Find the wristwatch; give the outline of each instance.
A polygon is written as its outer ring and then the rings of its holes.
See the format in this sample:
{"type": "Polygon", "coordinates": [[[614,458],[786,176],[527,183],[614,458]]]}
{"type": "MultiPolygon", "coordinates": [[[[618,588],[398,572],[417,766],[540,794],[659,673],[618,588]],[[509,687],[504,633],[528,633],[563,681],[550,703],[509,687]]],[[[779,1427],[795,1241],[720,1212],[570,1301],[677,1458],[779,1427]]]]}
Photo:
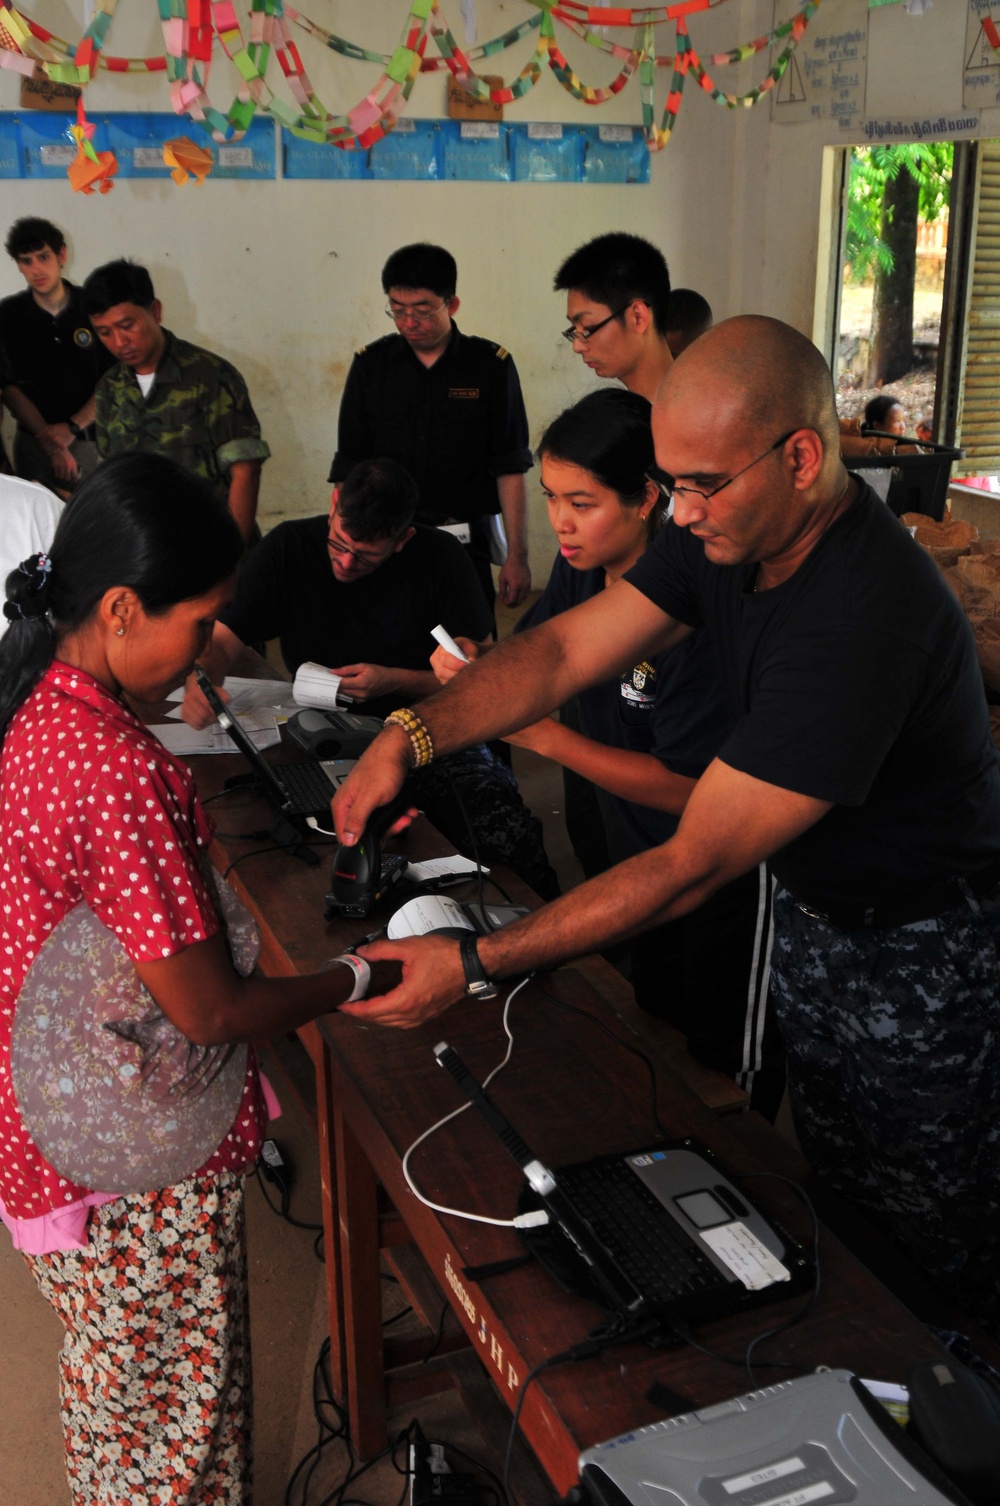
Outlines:
{"type": "Polygon", "coordinates": [[[85,437],[85,429],[78,424],[74,419],[71,418],[66,421],[68,426],[75,439],[80,440],[85,437]]]}
{"type": "Polygon", "coordinates": [[[470,931],[460,939],[460,954],[466,981],[466,994],[474,999],[486,1000],[496,998],[498,990],[495,985],[487,978],[478,954],[477,945],[477,936],[470,931]]]}

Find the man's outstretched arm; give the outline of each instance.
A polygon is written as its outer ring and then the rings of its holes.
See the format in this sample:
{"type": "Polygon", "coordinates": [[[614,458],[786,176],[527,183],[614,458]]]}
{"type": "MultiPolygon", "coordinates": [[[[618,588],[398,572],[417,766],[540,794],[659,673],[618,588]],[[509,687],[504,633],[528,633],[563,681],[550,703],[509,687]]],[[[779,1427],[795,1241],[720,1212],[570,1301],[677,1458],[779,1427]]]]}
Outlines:
{"type": "MultiPolygon", "coordinates": [[[[668,616],[627,582],[619,582],[600,595],[534,629],[517,635],[480,659],[419,706],[419,715],[430,732],[436,756],[504,735],[538,720],[583,688],[617,675],[623,666],[678,644],[691,630],[668,616]]],[[[391,726],[377,739],[342,786],[332,806],[340,839],[350,841],[360,836],[371,810],[395,796],[411,766],[409,737],[399,727],[391,726]]]]}
{"type": "MultiPolygon", "coordinates": [[[[780,849],[820,819],[830,804],[774,786],[735,770],[716,759],[703,776],[689,802],[676,835],[665,844],[630,859],[517,922],[479,940],[478,951],[488,977],[499,980],[554,966],[691,911],[717,889],[780,849]]],[[[456,941],[432,936],[409,941],[376,943],[361,950],[373,960],[397,959],[403,966],[403,984],[377,1000],[344,1007],[344,1011],[377,1023],[408,1028],[428,1020],[464,997],[465,982],[456,941]]]]}

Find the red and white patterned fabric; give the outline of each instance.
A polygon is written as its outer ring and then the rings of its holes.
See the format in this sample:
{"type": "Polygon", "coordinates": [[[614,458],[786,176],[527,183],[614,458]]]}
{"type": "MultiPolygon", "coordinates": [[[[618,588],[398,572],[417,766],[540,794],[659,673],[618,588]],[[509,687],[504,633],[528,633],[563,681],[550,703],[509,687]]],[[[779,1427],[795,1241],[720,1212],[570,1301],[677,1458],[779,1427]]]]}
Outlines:
{"type": "MultiPolygon", "coordinates": [[[[211,840],[212,827],[198,803],[190,775],[110,692],[87,674],[55,660],[15,716],[4,739],[0,781],[0,1192],[3,1208],[14,1219],[33,1219],[82,1199],[91,1190],[68,1181],[47,1163],[23,1127],[11,1082],[9,1060],[11,1031],[18,994],[30,965],[51,929],[82,900],[119,939],[135,962],[163,959],[214,935],[220,923],[200,870],[199,853],[211,840]]],[[[258,1156],[266,1114],[252,1051],[242,1101],[229,1134],[199,1173],[245,1170],[258,1156]]]]}

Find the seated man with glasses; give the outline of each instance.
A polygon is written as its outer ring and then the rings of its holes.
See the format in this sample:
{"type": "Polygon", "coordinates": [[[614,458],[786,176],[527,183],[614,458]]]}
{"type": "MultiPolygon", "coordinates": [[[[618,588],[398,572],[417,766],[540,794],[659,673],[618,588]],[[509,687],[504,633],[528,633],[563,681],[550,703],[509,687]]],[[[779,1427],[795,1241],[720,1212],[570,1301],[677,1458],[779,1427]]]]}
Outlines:
{"type": "MultiPolygon", "coordinates": [[[[217,686],[245,645],[278,638],[284,663],[292,675],[304,661],[325,665],[341,678],[342,687],[364,713],[381,717],[420,700],[438,688],[428,662],[434,645],[430,630],[440,622],[453,634],[483,639],[489,632],[490,614],[464,551],[451,536],[413,523],[418,492],[408,472],[391,460],[369,460],[354,467],[334,494],[329,514],[280,523],[245,557],[233,601],[214,626],[211,648],[201,660],[217,686]]],[[[558,882],[546,858],[539,823],[524,806],[510,770],[482,746],[437,762],[413,781],[412,798],[455,846],[472,856],[466,814],[482,861],[507,863],[544,898],[558,894],[558,882]]],[[[214,716],[192,676],[187,685],[182,715],[194,726],[207,726],[214,716]]]]}
{"type": "Polygon", "coordinates": [[[555,275],[554,290],[567,293],[566,312],[570,325],[561,333],[597,377],[619,380],[629,390],[654,401],[661,381],[673,360],[668,339],[668,309],[671,291],[668,268],[663,254],[649,242],[630,233],[614,232],[592,239],[564,261],[555,275]]]}
{"type": "Polygon", "coordinates": [[[422,243],[403,247],[392,254],[382,270],[382,285],[388,300],[385,312],[397,330],[358,351],[350,368],[340,407],[337,445],[328,480],[340,483],[357,462],[379,456],[395,459],[413,475],[420,493],[416,521],[435,526],[464,524],[463,538],[491,608],[495,595],[490,564],[503,556],[495,522],[502,513],[507,555],[499,574],[500,600],[506,605],[519,606],[530,588],[527,542],[527,507],[524,475],[532,466],[526,415],[516,368],[507,350],[492,341],[461,333],[453,318],[459,307],[456,261],[446,249],[422,243]]]}

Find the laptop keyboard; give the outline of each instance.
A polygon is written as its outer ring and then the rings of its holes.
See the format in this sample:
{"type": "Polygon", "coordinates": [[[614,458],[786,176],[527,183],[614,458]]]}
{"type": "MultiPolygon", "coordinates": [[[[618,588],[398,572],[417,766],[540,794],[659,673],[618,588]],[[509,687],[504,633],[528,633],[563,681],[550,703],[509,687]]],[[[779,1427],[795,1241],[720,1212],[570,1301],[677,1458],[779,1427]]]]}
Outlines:
{"type": "Polygon", "coordinates": [[[290,813],[298,815],[320,814],[327,812],[335,790],[333,785],[319,766],[314,763],[292,764],[273,765],[274,772],[290,800],[290,813]]]}
{"type": "Polygon", "coordinates": [[[667,1210],[621,1158],[587,1164],[556,1171],[559,1183],[640,1292],[659,1304],[726,1287],[730,1284],[713,1263],[676,1224],[667,1210]]]}

